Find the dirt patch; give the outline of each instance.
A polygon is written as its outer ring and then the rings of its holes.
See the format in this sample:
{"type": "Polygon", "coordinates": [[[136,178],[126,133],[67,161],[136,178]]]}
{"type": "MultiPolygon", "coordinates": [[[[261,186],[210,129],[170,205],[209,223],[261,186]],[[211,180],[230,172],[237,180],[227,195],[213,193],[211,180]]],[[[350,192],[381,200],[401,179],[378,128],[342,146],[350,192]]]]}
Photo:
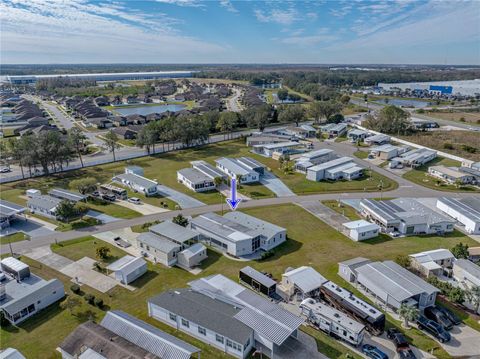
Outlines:
{"type": "Polygon", "coordinates": [[[461,122],[476,124],[480,124],[480,112],[427,112],[426,114],[429,116],[441,119],[454,121],[461,122]]]}

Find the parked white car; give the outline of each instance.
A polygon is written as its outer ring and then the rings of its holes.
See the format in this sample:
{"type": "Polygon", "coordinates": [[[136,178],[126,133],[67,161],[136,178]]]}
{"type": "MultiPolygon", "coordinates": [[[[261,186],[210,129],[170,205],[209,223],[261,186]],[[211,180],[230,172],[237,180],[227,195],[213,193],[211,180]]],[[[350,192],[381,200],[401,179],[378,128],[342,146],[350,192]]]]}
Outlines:
{"type": "Polygon", "coordinates": [[[136,204],[141,204],[141,202],[139,198],[134,197],[130,197],[129,199],[128,197],[128,202],[136,204]]]}

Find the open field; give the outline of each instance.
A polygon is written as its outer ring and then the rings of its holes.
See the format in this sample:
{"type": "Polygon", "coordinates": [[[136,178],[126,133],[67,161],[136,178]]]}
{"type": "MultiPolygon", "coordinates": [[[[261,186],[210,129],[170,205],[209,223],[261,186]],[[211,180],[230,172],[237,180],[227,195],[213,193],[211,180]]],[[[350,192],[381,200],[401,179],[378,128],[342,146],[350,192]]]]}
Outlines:
{"type": "Polygon", "coordinates": [[[440,131],[418,132],[409,136],[401,136],[402,139],[441,151],[475,161],[480,161],[480,132],[468,131],[459,130],[459,131],[440,131]]]}
{"type": "Polygon", "coordinates": [[[428,174],[428,167],[436,165],[452,166],[458,166],[461,164],[458,162],[450,159],[438,157],[430,162],[426,165],[411,170],[405,173],[402,177],[413,182],[423,186],[437,190],[443,191],[456,192],[475,192],[480,193],[480,190],[473,186],[467,185],[462,186],[458,187],[455,185],[451,185],[443,183],[442,181],[428,174]]]}
{"type": "Polygon", "coordinates": [[[11,243],[12,243],[25,240],[30,238],[28,236],[21,232],[18,232],[4,236],[1,236],[0,239],[0,245],[11,243]]]}
{"type": "MultiPolygon", "coordinates": [[[[209,258],[202,265],[203,271],[199,276],[221,273],[236,281],[238,270],[246,265],[250,265],[260,270],[272,273],[275,279],[279,279],[283,271],[290,266],[311,265],[326,277],[348,287],[358,294],[355,289],[340,279],[337,273],[337,262],[358,256],[363,256],[374,260],[393,259],[398,256],[436,248],[451,248],[454,244],[462,242],[471,246],[476,245],[475,241],[457,231],[444,237],[433,236],[375,240],[360,243],[352,241],[301,208],[295,205],[283,205],[267,208],[260,208],[244,210],[249,214],[287,228],[289,240],[274,251],[276,255],[263,261],[243,262],[233,261],[222,255],[209,250],[209,258]]],[[[187,282],[199,277],[178,268],[168,268],[158,265],[149,264],[149,272],[132,284],[138,288],[133,292],[121,287],[116,287],[107,294],[101,295],[90,289],[81,287],[83,291],[97,295],[104,299],[106,307],[123,310],[201,348],[203,358],[225,358],[224,354],[200,342],[157,321],[148,318],[146,300],[151,297],[167,289],[185,287],[187,282]]],[[[72,315],[66,310],[61,310],[56,306],[38,315],[18,328],[2,329],[2,347],[11,346],[16,347],[30,358],[52,358],[54,349],[77,324],[88,319],[87,309],[91,309],[96,319],[101,320],[103,312],[84,303],[81,308],[74,310],[79,315],[72,315]]],[[[79,241],[65,242],[61,248],[54,246],[55,251],[74,260],[86,256],[94,256],[95,250],[91,239],[84,239],[79,241]]],[[[407,335],[414,344],[427,351],[433,348],[434,354],[442,358],[449,358],[448,354],[442,350],[438,344],[417,330],[407,330],[407,335]]],[[[319,347],[325,354],[343,358],[347,349],[320,332],[315,332],[319,347]]],[[[47,278],[58,277],[66,283],[67,292],[70,285],[69,279],[46,267],[36,264],[31,271],[47,278]]],[[[114,256],[124,254],[117,247],[114,256]]],[[[390,318],[389,325],[399,325],[390,318]]]]}
{"type": "Polygon", "coordinates": [[[361,113],[366,112],[369,110],[365,107],[349,103],[349,104],[342,109],[342,114],[345,116],[361,113]]]}
{"type": "Polygon", "coordinates": [[[426,111],[424,114],[431,117],[440,119],[447,120],[464,123],[480,124],[480,112],[475,112],[445,111],[439,112],[441,111],[426,111]]]}

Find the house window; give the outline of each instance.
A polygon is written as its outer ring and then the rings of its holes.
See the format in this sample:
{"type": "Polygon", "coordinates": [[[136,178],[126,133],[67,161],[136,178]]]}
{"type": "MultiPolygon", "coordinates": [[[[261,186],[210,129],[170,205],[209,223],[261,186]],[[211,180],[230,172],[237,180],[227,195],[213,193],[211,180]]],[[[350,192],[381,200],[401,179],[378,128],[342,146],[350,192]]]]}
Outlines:
{"type": "Polygon", "coordinates": [[[149,252],[150,248],[148,245],[146,248],[149,252]]]}
{"type": "Polygon", "coordinates": [[[250,338],[248,338],[247,341],[244,346],[244,350],[246,350],[250,343],[250,338]]]}
{"type": "Polygon", "coordinates": [[[206,336],[206,329],[202,327],[198,326],[198,332],[203,335],[206,336]]]}
{"type": "Polygon", "coordinates": [[[228,347],[232,347],[233,344],[232,341],[231,342],[228,338],[226,342],[226,343],[228,347]]]}
{"type": "Polygon", "coordinates": [[[216,334],[216,341],[223,344],[224,342],[224,337],[220,335],[216,334]]]}
{"type": "Polygon", "coordinates": [[[143,243],[140,242],[140,247],[143,248],[144,247],[143,243]]]}
{"type": "Polygon", "coordinates": [[[184,326],[188,328],[189,328],[189,321],[185,319],[182,318],[182,322],[181,320],[182,326],[184,326]]]}
{"type": "Polygon", "coordinates": [[[176,322],[177,318],[177,316],[175,314],[171,313],[169,313],[169,316],[170,320],[171,320],[176,322]]]}

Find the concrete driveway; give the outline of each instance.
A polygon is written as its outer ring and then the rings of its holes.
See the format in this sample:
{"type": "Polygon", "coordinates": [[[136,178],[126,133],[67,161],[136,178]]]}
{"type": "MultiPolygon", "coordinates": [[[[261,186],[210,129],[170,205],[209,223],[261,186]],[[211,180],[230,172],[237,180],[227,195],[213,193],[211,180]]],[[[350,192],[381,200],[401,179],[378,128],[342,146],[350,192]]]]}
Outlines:
{"type": "Polygon", "coordinates": [[[345,227],[343,227],[343,223],[349,222],[349,219],[339,214],[328,207],[324,205],[319,201],[306,201],[304,202],[300,202],[299,205],[309,212],[335,229],[340,232],[346,234],[347,232],[345,227]]]}
{"type": "Polygon", "coordinates": [[[277,197],[282,197],[295,196],[295,194],[277,177],[272,173],[266,170],[265,170],[263,175],[260,178],[260,183],[262,184],[275,193],[277,197]]]}
{"type": "Polygon", "coordinates": [[[183,209],[189,208],[200,207],[205,205],[204,203],[194,198],[173,189],[164,185],[158,185],[157,188],[161,195],[170,199],[175,202],[183,209]]]}
{"type": "MultiPolygon", "coordinates": [[[[385,333],[380,336],[372,336],[369,334],[365,335],[363,342],[363,344],[369,344],[375,346],[385,353],[389,358],[394,359],[398,359],[400,358],[396,351],[395,345],[392,341],[388,339],[385,333]]],[[[429,359],[436,357],[432,355],[420,350],[412,345],[411,348],[415,355],[417,359],[423,359],[421,358],[429,359]]],[[[358,351],[360,355],[361,349],[359,346],[358,351]]]]}
{"type": "Polygon", "coordinates": [[[146,203],[143,202],[139,204],[132,203],[124,200],[117,200],[115,203],[118,205],[131,209],[144,215],[148,215],[152,214],[161,213],[169,211],[169,210],[146,203]]]}
{"type": "Polygon", "coordinates": [[[461,324],[463,325],[455,326],[450,332],[452,339],[447,343],[440,344],[449,354],[455,357],[459,356],[466,357],[476,358],[480,358],[480,332],[477,331],[468,326],[461,324]]]}

